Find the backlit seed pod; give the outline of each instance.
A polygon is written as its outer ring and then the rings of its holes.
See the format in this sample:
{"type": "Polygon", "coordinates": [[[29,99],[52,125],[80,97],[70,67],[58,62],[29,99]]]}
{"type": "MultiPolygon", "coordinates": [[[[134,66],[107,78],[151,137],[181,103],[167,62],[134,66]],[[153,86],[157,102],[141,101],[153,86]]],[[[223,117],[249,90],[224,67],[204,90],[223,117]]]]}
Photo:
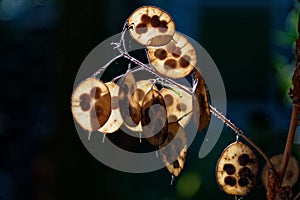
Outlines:
{"type": "Polygon", "coordinates": [[[222,190],[228,194],[233,195],[244,196],[248,194],[254,186],[256,182],[256,178],[258,171],[258,161],[257,157],[253,151],[247,145],[240,142],[235,142],[231,144],[224,150],[217,163],[216,172],[217,181],[222,190]]]}
{"type": "Polygon", "coordinates": [[[187,153],[187,143],[186,134],[184,130],[177,122],[173,122],[168,124],[168,133],[164,143],[160,147],[159,145],[161,159],[165,165],[170,173],[176,177],[180,174],[184,167],[185,162],[187,153]]]}
{"type": "Polygon", "coordinates": [[[202,131],[209,126],[210,121],[211,117],[209,102],[209,92],[207,89],[205,81],[200,72],[198,68],[195,68],[193,73],[194,79],[198,80],[198,83],[196,87],[194,99],[193,97],[193,111],[194,119],[199,131],[202,131]]]}
{"type": "Polygon", "coordinates": [[[140,111],[139,113],[140,107],[137,101],[130,101],[131,98],[133,94],[136,89],[137,88],[135,79],[131,71],[127,71],[127,72],[118,83],[119,87],[120,87],[119,91],[118,104],[119,102],[120,113],[123,119],[124,124],[128,127],[134,127],[138,126],[140,119],[140,111]]]}
{"type": "Polygon", "coordinates": [[[173,20],[169,14],[159,8],[152,6],[143,6],[134,11],[128,19],[128,23],[131,28],[130,31],[131,36],[138,42],[143,45],[150,46],[161,46],[167,44],[172,38],[174,34],[175,30],[175,24],[173,20]]]}
{"type": "Polygon", "coordinates": [[[172,40],[167,44],[163,46],[155,47],[147,46],[148,55],[151,65],[155,68],[157,72],[164,76],[172,78],[181,78],[187,76],[194,68],[196,66],[197,58],[195,50],[191,43],[187,39],[187,38],[180,34],[176,32],[174,35],[172,40]]]}
{"type": "Polygon", "coordinates": [[[168,131],[167,112],[164,100],[162,96],[157,90],[153,89],[151,89],[145,96],[143,100],[141,112],[141,121],[143,132],[143,134],[152,145],[157,146],[163,144],[164,140],[164,139],[168,133],[168,131]]]}
{"type": "Polygon", "coordinates": [[[108,88],[111,95],[111,112],[110,116],[108,120],[99,130],[101,132],[106,134],[107,133],[113,133],[119,129],[123,123],[123,120],[121,116],[118,102],[119,88],[119,86],[113,82],[107,82],[109,83],[105,83],[108,88]]]}
{"type": "Polygon", "coordinates": [[[73,92],[71,100],[71,107],[72,113],[74,118],[80,126],[84,129],[88,131],[95,131],[102,127],[108,120],[111,113],[111,98],[109,90],[105,84],[101,81],[94,78],[89,78],[79,84],[73,92]]]}
{"type": "MultiPolygon", "coordinates": [[[[282,185],[283,186],[287,186],[291,187],[297,182],[299,174],[299,167],[296,159],[292,156],[290,156],[290,157],[285,174],[283,178],[282,185]]],[[[268,163],[266,163],[263,168],[262,173],[262,180],[263,184],[266,189],[268,188],[268,179],[269,169],[271,169],[271,168],[268,163]]],[[[279,154],[274,156],[270,159],[276,171],[276,173],[278,172],[282,161],[283,155],[281,154],[279,154]]]]}
{"type": "Polygon", "coordinates": [[[178,121],[179,125],[183,127],[185,127],[189,122],[192,116],[193,108],[193,97],[189,94],[184,91],[183,90],[176,87],[173,87],[173,89],[164,88],[160,90],[160,92],[164,99],[166,105],[167,111],[168,121],[169,123],[178,121]]]}
{"type": "MultiPolygon", "coordinates": [[[[143,131],[141,123],[141,108],[144,97],[146,94],[151,88],[156,89],[156,86],[149,80],[142,80],[135,82],[134,78],[132,75],[128,75],[130,76],[125,78],[127,79],[125,82],[126,85],[132,85],[128,87],[130,87],[134,88],[134,90],[130,90],[130,94],[124,95],[124,92],[122,92],[122,95],[119,91],[119,103],[121,110],[121,115],[123,112],[124,118],[123,116],[124,121],[127,120],[124,123],[127,128],[132,131],[137,132],[141,132],[143,131]]],[[[127,86],[124,86],[126,90],[127,86]]]]}

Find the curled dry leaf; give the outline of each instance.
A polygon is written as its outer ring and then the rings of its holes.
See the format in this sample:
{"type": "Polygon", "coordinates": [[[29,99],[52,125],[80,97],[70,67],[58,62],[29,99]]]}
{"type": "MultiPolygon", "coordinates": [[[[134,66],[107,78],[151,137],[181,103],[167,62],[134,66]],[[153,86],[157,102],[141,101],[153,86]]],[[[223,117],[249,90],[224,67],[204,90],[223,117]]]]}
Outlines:
{"type": "Polygon", "coordinates": [[[158,73],[162,74],[164,76],[172,78],[182,78],[186,76],[195,68],[197,60],[197,56],[194,48],[191,43],[187,40],[188,39],[179,33],[175,33],[172,40],[167,44],[163,46],[155,47],[148,46],[148,55],[151,65],[156,69],[158,73]]]}
{"type": "Polygon", "coordinates": [[[234,142],[225,148],[217,163],[216,173],[217,181],[222,190],[228,194],[235,195],[244,196],[248,194],[254,186],[256,182],[256,178],[258,171],[258,161],[257,157],[253,151],[247,145],[240,142],[234,142]]]}
{"type": "MultiPolygon", "coordinates": [[[[282,181],[282,186],[287,186],[291,187],[297,182],[299,174],[299,167],[296,159],[292,156],[290,156],[290,157],[286,171],[282,181]]],[[[268,175],[271,167],[270,167],[268,163],[266,163],[263,168],[262,173],[262,180],[263,184],[266,189],[268,188],[268,175]]],[[[280,167],[282,160],[283,155],[281,154],[280,154],[273,156],[270,160],[274,167],[277,172],[275,173],[277,173],[280,167]]]]}
{"type": "Polygon", "coordinates": [[[111,95],[111,112],[110,116],[108,120],[99,130],[101,132],[106,134],[107,133],[113,133],[119,129],[123,123],[123,120],[121,116],[118,102],[119,88],[119,86],[113,82],[107,82],[109,83],[105,83],[108,88],[111,95]]]}
{"type": "Polygon", "coordinates": [[[150,46],[159,46],[167,44],[172,38],[174,34],[175,30],[175,24],[173,20],[169,14],[159,8],[152,6],[143,6],[134,11],[128,19],[128,23],[131,28],[130,31],[131,36],[138,42],[143,45],[150,46]]]}
{"type": "Polygon", "coordinates": [[[187,143],[186,134],[184,130],[177,122],[173,122],[168,124],[168,133],[166,138],[164,144],[163,144],[159,146],[161,159],[166,166],[169,172],[176,177],[180,174],[184,167],[187,151],[187,143]]]}
{"type": "Polygon", "coordinates": [[[153,89],[151,89],[145,96],[142,105],[141,113],[142,119],[141,121],[142,123],[143,134],[147,137],[147,139],[152,145],[157,146],[161,145],[164,141],[168,132],[167,112],[164,100],[162,96],[157,90],[153,89]]]}
{"type": "Polygon", "coordinates": [[[192,116],[193,106],[193,98],[192,96],[181,89],[174,87],[172,88],[174,89],[162,88],[160,92],[164,99],[166,105],[167,111],[168,121],[169,123],[178,121],[179,125],[184,128],[189,122],[192,116]]]}
{"type": "Polygon", "coordinates": [[[88,131],[96,131],[104,125],[108,120],[111,113],[111,98],[109,90],[105,84],[101,81],[94,78],[89,78],[82,82],[77,86],[73,92],[71,100],[71,107],[72,113],[74,118],[80,126],[84,129],[88,131]]]}
{"type": "Polygon", "coordinates": [[[210,122],[211,116],[209,102],[209,92],[206,85],[205,81],[200,72],[198,68],[195,68],[193,72],[193,78],[197,80],[198,82],[195,91],[195,95],[193,99],[193,111],[194,119],[199,131],[202,131],[208,127],[210,122]],[[199,116],[200,113],[200,118],[199,116]]]}

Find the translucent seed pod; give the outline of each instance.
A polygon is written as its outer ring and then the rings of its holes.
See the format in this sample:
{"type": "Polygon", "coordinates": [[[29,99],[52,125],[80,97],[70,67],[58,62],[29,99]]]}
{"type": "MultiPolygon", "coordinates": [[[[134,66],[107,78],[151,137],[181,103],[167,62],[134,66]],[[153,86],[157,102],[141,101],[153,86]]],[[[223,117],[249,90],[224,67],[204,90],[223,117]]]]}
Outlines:
{"type": "Polygon", "coordinates": [[[167,77],[174,78],[182,78],[186,76],[195,68],[197,61],[197,57],[196,52],[192,44],[188,41],[186,37],[176,32],[174,35],[172,40],[167,44],[163,46],[156,47],[148,46],[147,48],[148,52],[148,56],[151,64],[156,70],[160,74],[167,77]]]}
{"type": "Polygon", "coordinates": [[[170,173],[176,177],[181,173],[184,167],[185,162],[187,153],[187,143],[186,134],[184,130],[177,122],[173,122],[168,124],[168,133],[165,142],[160,147],[159,145],[160,151],[160,155],[163,162],[167,168],[170,173]]]}
{"type": "Polygon", "coordinates": [[[99,131],[106,134],[109,133],[113,133],[119,129],[123,123],[123,120],[121,116],[118,102],[119,88],[119,86],[113,82],[107,82],[109,83],[105,83],[108,88],[111,95],[111,112],[110,116],[108,120],[98,131],[99,131]]]}
{"type": "Polygon", "coordinates": [[[158,146],[164,143],[166,136],[168,133],[168,129],[167,112],[164,100],[161,94],[156,90],[155,89],[151,89],[145,96],[143,100],[141,112],[141,121],[143,132],[142,134],[146,137],[150,144],[155,145],[153,146],[158,146]]]}
{"type": "Polygon", "coordinates": [[[186,127],[190,120],[192,116],[193,108],[193,97],[189,94],[181,89],[177,88],[178,87],[173,87],[173,89],[163,88],[160,91],[160,92],[164,99],[166,105],[167,111],[168,121],[169,123],[178,121],[179,125],[184,128],[185,127],[186,127]]]}
{"type": "Polygon", "coordinates": [[[169,43],[173,36],[175,31],[175,24],[173,20],[169,14],[157,7],[151,6],[143,6],[134,11],[128,19],[128,23],[131,28],[130,33],[133,39],[134,39],[138,42],[143,45],[150,46],[161,46],[169,43]]]}
{"type": "MultiPolygon", "coordinates": [[[[287,186],[291,187],[297,182],[299,175],[299,167],[296,159],[292,156],[290,156],[286,171],[282,181],[282,186],[287,186]]],[[[262,181],[265,188],[268,189],[268,179],[269,169],[271,168],[268,163],[266,163],[263,168],[262,173],[262,181]]],[[[274,156],[270,159],[276,171],[276,173],[278,172],[282,161],[283,155],[281,154],[279,154],[274,156]]]]}
{"type": "Polygon", "coordinates": [[[119,84],[120,85],[119,100],[120,112],[122,117],[124,121],[125,126],[130,130],[136,132],[141,132],[143,131],[141,123],[141,108],[143,99],[146,94],[151,88],[156,89],[156,86],[149,80],[141,80],[136,82],[133,75],[132,76],[131,71],[129,75],[125,75],[119,84]]]}
{"type": "Polygon", "coordinates": [[[253,151],[245,144],[241,142],[234,142],[225,148],[219,159],[217,163],[216,172],[217,181],[222,190],[228,194],[240,196],[244,196],[250,193],[251,189],[255,186],[256,182],[256,178],[258,171],[258,161],[257,157],[253,151]]]}
{"type": "Polygon", "coordinates": [[[209,92],[206,85],[205,81],[200,72],[198,68],[195,68],[193,72],[193,78],[197,80],[197,85],[194,94],[195,94],[193,100],[193,113],[196,126],[198,126],[198,131],[202,131],[208,127],[210,123],[211,116],[210,109],[209,100],[210,102],[209,92]]]}
{"type": "Polygon", "coordinates": [[[104,125],[108,120],[111,113],[111,98],[109,90],[105,84],[101,81],[94,78],[89,78],[82,82],[77,86],[73,92],[71,100],[71,108],[73,116],[77,123],[84,129],[88,131],[96,131],[104,125]]]}

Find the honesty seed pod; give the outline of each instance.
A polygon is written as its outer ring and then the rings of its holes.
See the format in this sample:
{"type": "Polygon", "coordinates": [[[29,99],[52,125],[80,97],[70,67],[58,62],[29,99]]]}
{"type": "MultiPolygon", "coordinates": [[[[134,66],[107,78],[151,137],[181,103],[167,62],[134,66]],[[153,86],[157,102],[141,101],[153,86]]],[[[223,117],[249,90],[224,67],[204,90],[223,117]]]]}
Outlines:
{"type": "Polygon", "coordinates": [[[131,97],[136,89],[137,88],[135,79],[131,71],[129,69],[126,73],[118,83],[119,87],[120,87],[119,91],[118,104],[119,102],[120,113],[123,119],[124,123],[127,127],[134,127],[138,126],[140,119],[140,111],[139,113],[140,107],[138,103],[139,102],[131,101],[130,102],[131,97]]]}
{"type": "Polygon", "coordinates": [[[191,43],[187,39],[187,38],[180,34],[176,32],[174,35],[172,40],[167,44],[163,46],[155,47],[147,46],[148,55],[151,65],[155,68],[157,72],[167,77],[174,78],[182,78],[186,76],[193,70],[196,65],[197,60],[197,56],[194,48],[191,43]]]}
{"type": "Polygon", "coordinates": [[[118,102],[119,88],[119,86],[113,82],[107,82],[109,83],[105,83],[108,88],[111,95],[111,111],[112,109],[110,116],[108,120],[99,130],[101,132],[106,134],[107,133],[113,133],[118,130],[121,126],[123,122],[123,120],[121,116],[118,102]]]}
{"type": "Polygon", "coordinates": [[[254,186],[256,182],[256,178],[258,171],[258,162],[257,157],[253,151],[247,145],[240,142],[235,142],[226,147],[221,155],[217,163],[216,173],[217,181],[222,190],[228,194],[233,195],[244,196],[248,194],[254,186]]]}
{"type": "Polygon", "coordinates": [[[205,81],[200,72],[198,68],[195,68],[193,72],[193,78],[197,80],[197,85],[194,93],[195,95],[193,99],[193,112],[195,123],[198,127],[198,131],[202,131],[209,126],[210,121],[211,117],[209,102],[209,92],[206,85],[205,81]]]}
{"type": "Polygon", "coordinates": [[[119,92],[119,102],[120,106],[122,109],[121,113],[123,118],[127,121],[124,123],[126,127],[132,131],[137,132],[141,132],[143,131],[141,123],[141,108],[144,97],[146,94],[151,88],[156,89],[156,86],[149,80],[142,80],[135,82],[135,80],[132,74],[127,76],[125,80],[126,81],[120,82],[123,86],[124,90],[121,92],[119,92]],[[125,95],[126,91],[129,87],[131,88],[129,92],[125,95]]]}
{"type": "Polygon", "coordinates": [[[164,144],[160,145],[159,147],[162,160],[165,165],[170,173],[176,177],[180,174],[184,167],[187,151],[187,143],[186,134],[184,130],[177,122],[173,122],[168,124],[168,133],[165,141],[164,144]]]}
{"type": "Polygon", "coordinates": [[[135,40],[143,45],[150,46],[159,46],[167,44],[172,38],[174,34],[175,30],[175,24],[173,20],[169,14],[159,8],[152,6],[143,6],[134,11],[128,19],[128,23],[131,28],[130,33],[135,40]]]}
{"type": "MultiPolygon", "coordinates": [[[[297,182],[299,174],[299,167],[296,159],[292,156],[290,156],[286,171],[282,181],[282,186],[287,186],[291,187],[297,182]]],[[[283,156],[282,154],[278,154],[278,155],[273,156],[270,160],[274,167],[276,171],[276,173],[278,172],[282,161],[283,156]]],[[[266,163],[263,168],[262,173],[262,181],[265,188],[268,189],[268,173],[269,169],[271,168],[268,163],[266,163]]]]}
{"type": "Polygon", "coordinates": [[[145,96],[143,100],[141,112],[142,120],[141,119],[142,125],[143,133],[147,138],[147,139],[152,145],[157,146],[161,145],[166,137],[167,131],[168,131],[167,112],[164,100],[162,96],[157,90],[153,89],[151,89],[145,96]]]}
{"type": "Polygon", "coordinates": [[[192,107],[193,98],[192,96],[181,89],[180,89],[176,87],[171,88],[173,89],[163,88],[160,91],[160,93],[163,97],[166,105],[167,111],[168,121],[169,123],[178,121],[179,125],[183,127],[187,127],[186,126],[189,122],[192,116],[193,106],[192,107]]]}
{"type": "Polygon", "coordinates": [[[82,128],[88,131],[96,131],[104,125],[108,120],[111,113],[111,98],[109,90],[105,84],[101,81],[94,78],[89,78],[79,84],[73,92],[71,100],[71,106],[73,117],[82,128]]]}

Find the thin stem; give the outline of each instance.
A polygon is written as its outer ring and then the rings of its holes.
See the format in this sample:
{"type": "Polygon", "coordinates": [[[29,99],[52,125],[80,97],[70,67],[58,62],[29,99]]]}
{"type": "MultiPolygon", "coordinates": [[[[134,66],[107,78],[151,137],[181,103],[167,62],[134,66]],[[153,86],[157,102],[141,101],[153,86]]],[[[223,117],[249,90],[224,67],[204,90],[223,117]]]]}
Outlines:
{"type": "MultiPolygon", "coordinates": [[[[114,82],[116,81],[116,80],[121,78],[127,74],[125,73],[126,74],[122,74],[118,76],[117,76],[110,81],[114,82]]],[[[143,70],[143,69],[141,66],[140,68],[136,68],[132,70],[132,73],[143,70]]]]}
{"type": "MultiPolygon", "coordinates": [[[[228,126],[240,136],[245,139],[248,143],[256,149],[266,161],[275,173],[276,171],[273,165],[269,159],[263,151],[250,139],[238,128],[223,115],[219,112],[214,107],[210,105],[210,109],[211,113],[215,115],[216,117],[220,119],[228,126]]],[[[145,70],[164,80],[170,84],[175,86],[183,90],[188,93],[188,94],[193,95],[193,91],[191,91],[185,87],[184,87],[173,80],[167,77],[163,76],[159,74],[151,67],[131,56],[125,51],[120,48],[120,43],[118,43],[115,48],[117,48],[117,49],[123,57],[140,66],[145,70]]]]}
{"type": "Polygon", "coordinates": [[[298,193],[293,200],[296,200],[300,198],[300,192],[298,192],[298,193]]]}
{"type": "Polygon", "coordinates": [[[95,78],[95,77],[104,71],[105,71],[108,66],[117,59],[123,56],[121,55],[123,54],[121,54],[117,55],[117,56],[113,58],[107,63],[93,74],[91,77],[95,78]]]}
{"type": "MultiPolygon", "coordinates": [[[[263,151],[250,139],[246,136],[243,133],[240,129],[239,129],[223,115],[219,112],[212,106],[210,104],[210,110],[214,115],[220,119],[228,126],[239,135],[242,137],[259,152],[262,156],[268,163],[271,168],[275,171],[275,169],[273,165],[270,161],[269,159],[263,151]]],[[[187,92],[188,94],[193,95],[193,92],[184,87],[171,79],[166,77],[163,77],[157,73],[154,69],[146,65],[128,54],[119,49],[120,53],[124,55],[123,56],[136,64],[142,67],[147,71],[153,74],[154,74],[160,78],[161,78],[181,89],[187,92]]]]}
{"type": "Polygon", "coordinates": [[[293,144],[294,140],[295,133],[298,121],[299,112],[300,106],[296,104],[294,104],[292,112],[291,120],[289,130],[287,139],[283,155],[283,157],[279,170],[278,175],[280,179],[280,183],[281,185],[287,167],[292,149],[293,144]]]}
{"type": "Polygon", "coordinates": [[[264,158],[274,172],[276,172],[276,171],[272,163],[264,152],[249,138],[236,126],[228,119],[222,114],[218,111],[214,107],[210,105],[210,110],[212,114],[213,114],[222,121],[235,132],[241,137],[247,141],[250,145],[254,147],[259,154],[264,158]]]}

